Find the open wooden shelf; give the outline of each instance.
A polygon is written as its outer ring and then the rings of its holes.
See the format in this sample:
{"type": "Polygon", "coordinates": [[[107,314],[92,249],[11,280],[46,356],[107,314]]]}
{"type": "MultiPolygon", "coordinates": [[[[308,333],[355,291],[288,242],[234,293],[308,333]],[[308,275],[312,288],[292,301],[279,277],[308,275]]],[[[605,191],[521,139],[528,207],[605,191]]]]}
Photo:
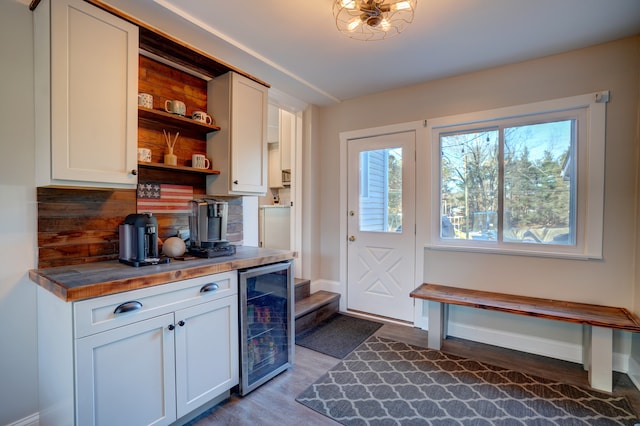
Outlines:
{"type": "Polygon", "coordinates": [[[159,110],[138,106],[138,119],[152,123],[159,124],[165,124],[174,127],[187,129],[205,135],[211,132],[219,131],[221,127],[206,124],[189,118],[159,110]]]}
{"type": "Polygon", "coordinates": [[[168,165],[161,163],[138,162],[138,167],[142,168],[158,170],[163,170],[175,172],[180,172],[193,174],[210,175],[216,175],[220,174],[220,170],[202,169],[197,168],[182,166],[174,166],[168,165]]]}

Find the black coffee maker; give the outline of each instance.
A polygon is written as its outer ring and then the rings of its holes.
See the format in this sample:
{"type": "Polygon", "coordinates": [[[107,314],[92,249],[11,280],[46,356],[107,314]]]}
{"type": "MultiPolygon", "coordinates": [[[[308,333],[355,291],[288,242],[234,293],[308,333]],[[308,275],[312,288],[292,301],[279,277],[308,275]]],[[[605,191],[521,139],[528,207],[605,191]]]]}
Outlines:
{"type": "Polygon", "coordinates": [[[228,202],[210,198],[204,198],[202,199],[195,199],[191,201],[192,212],[189,218],[190,240],[189,253],[198,257],[215,257],[235,254],[235,246],[231,245],[227,240],[227,228],[228,206],[228,202]]]}
{"type": "Polygon", "coordinates": [[[127,215],[124,221],[119,227],[119,262],[135,267],[162,263],[158,253],[158,239],[157,234],[158,226],[157,219],[150,213],[144,213],[140,214],[131,214],[127,215]]]}

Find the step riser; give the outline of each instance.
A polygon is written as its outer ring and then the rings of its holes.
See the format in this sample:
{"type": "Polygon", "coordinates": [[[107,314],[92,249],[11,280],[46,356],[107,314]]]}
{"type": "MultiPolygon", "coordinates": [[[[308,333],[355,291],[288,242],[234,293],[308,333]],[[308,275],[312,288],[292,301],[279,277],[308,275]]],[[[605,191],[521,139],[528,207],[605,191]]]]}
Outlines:
{"type": "Polygon", "coordinates": [[[295,331],[296,335],[315,326],[334,315],[339,311],[339,303],[340,295],[335,293],[322,290],[311,294],[310,289],[311,280],[305,279],[295,279],[295,331]]]}
{"type": "Polygon", "coordinates": [[[305,281],[296,282],[295,287],[295,301],[297,302],[304,299],[305,298],[310,296],[310,281],[308,280],[303,280],[305,281]]]}
{"type": "Polygon", "coordinates": [[[311,311],[295,320],[295,334],[297,335],[309,329],[314,327],[323,321],[329,318],[337,313],[339,309],[339,299],[335,299],[335,300],[327,304],[320,306],[316,309],[311,311]]]}

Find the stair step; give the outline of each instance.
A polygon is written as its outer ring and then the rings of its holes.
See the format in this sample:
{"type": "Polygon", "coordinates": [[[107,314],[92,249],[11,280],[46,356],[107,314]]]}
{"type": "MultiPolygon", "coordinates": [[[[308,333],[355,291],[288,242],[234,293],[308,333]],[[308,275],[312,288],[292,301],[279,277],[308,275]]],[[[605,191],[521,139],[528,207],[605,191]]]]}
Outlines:
{"type": "Polygon", "coordinates": [[[295,303],[295,318],[297,319],[323,306],[339,300],[340,296],[338,293],[334,293],[322,290],[320,290],[301,300],[295,303]]]}
{"type": "Polygon", "coordinates": [[[303,279],[295,278],[295,301],[297,302],[305,298],[310,296],[310,279],[303,279]]]}
{"type": "Polygon", "coordinates": [[[295,334],[297,335],[304,331],[309,329],[332,316],[336,314],[339,310],[339,304],[340,294],[326,291],[320,290],[295,303],[295,334]]]}

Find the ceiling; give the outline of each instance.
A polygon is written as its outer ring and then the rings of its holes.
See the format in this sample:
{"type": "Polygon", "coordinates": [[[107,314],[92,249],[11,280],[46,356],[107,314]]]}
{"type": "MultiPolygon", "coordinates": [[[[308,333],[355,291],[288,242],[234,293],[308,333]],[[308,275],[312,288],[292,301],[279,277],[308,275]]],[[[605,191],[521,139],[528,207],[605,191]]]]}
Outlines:
{"type": "Polygon", "coordinates": [[[302,102],[324,106],[335,104],[343,100],[436,79],[540,57],[634,35],[640,34],[640,0],[419,0],[413,23],[401,35],[385,40],[364,42],[351,39],[337,32],[332,12],[333,0],[102,0],[117,8],[271,84],[275,92],[302,102]]]}

